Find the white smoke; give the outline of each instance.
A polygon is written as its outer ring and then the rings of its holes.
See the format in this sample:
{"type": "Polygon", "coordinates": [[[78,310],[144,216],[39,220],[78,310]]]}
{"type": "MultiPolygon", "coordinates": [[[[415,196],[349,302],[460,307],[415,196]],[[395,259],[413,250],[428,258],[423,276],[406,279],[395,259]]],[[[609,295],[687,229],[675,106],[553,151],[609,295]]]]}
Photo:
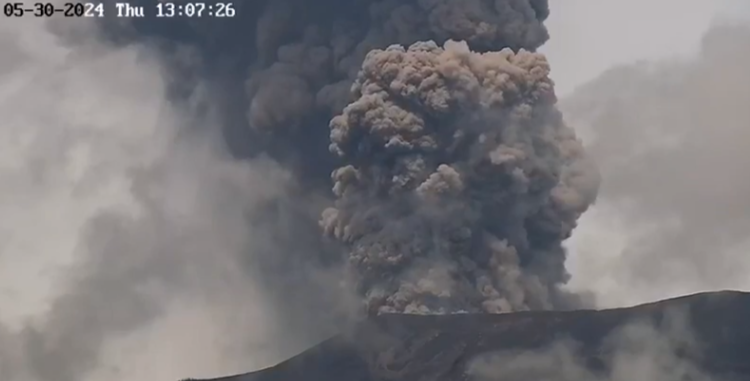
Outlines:
{"type": "Polygon", "coordinates": [[[750,161],[747,148],[750,119],[750,77],[746,69],[750,63],[750,26],[718,21],[702,38],[699,53],[694,57],[667,61],[645,62],[613,68],[577,91],[562,103],[566,118],[573,125],[585,128],[588,137],[587,148],[601,169],[603,180],[598,204],[585,216],[569,243],[573,254],[567,264],[573,274],[572,288],[593,290],[597,295],[601,306],[620,306],[697,292],[721,289],[748,289],[747,274],[750,269],[747,253],[750,248],[749,180],[744,174],[750,161]]]}
{"type": "MultiPolygon", "coordinates": [[[[278,195],[286,181],[285,173],[264,160],[240,163],[223,156],[221,147],[210,133],[181,133],[191,127],[196,131],[212,130],[198,127],[211,123],[211,114],[197,115],[191,107],[179,108],[166,100],[162,71],[154,54],[146,46],[109,47],[93,38],[64,44],[42,19],[5,19],[0,25],[0,168],[0,378],[7,381],[110,381],[153,380],[216,375],[266,365],[289,354],[279,352],[281,332],[276,332],[268,304],[241,261],[242,256],[268,244],[263,234],[248,227],[247,219],[257,205],[278,195]]],[[[80,35],[95,35],[92,25],[77,25],[80,35]]]]}
{"type": "Polygon", "coordinates": [[[468,363],[467,372],[474,381],[514,381],[519,380],[572,381],[627,381],[631,380],[648,381],[722,381],[726,378],[710,375],[684,354],[689,353],[694,358],[700,356],[701,349],[696,339],[685,310],[667,308],[664,321],[657,325],[653,322],[635,320],[608,333],[595,350],[584,348],[583,344],[569,338],[559,339],[539,349],[491,352],[477,356],[468,363]]]}

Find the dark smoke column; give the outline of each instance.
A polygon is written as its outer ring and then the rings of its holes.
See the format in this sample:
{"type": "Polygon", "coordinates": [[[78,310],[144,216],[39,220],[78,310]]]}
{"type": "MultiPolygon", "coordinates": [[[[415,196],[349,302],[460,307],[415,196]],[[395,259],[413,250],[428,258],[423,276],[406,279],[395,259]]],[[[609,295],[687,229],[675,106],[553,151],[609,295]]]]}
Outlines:
{"type": "MultiPolygon", "coordinates": [[[[530,51],[505,49],[483,53],[472,52],[467,42],[447,41],[442,48],[433,42],[417,42],[406,49],[398,45],[368,53],[352,89],[356,99],[331,121],[331,150],[349,164],[332,172],[337,203],[325,211],[321,222],[327,235],[346,244],[351,277],[371,313],[393,312],[422,313],[487,312],[491,313],[564,307],[557,287],[567,281],[562,241],[570,235],[578,218],[596,198],[599,181],[597,169],[586,159],[580,142],[561,119],[545,56],[530,51]]],[[[508,7],[541,1],[506,1],[508,7]]],[[[525,26],[518,20],[503,20],[517,28],[525,26]]]]}
{"type": "MultiPolygon", "coordinates": [[[[561,242],[571,234],[577,219],[595,199],[599,178],[572,131],[561,122],[546,59],[534,51],[550,37],[543,23],[549,14],[548,0],[251,0],[237,3],[237,18],[214,23],[207,19],[188,19],[180,30],[217,77],[227,111],[227,138],[244,156],[266,153],[284,165],[308,196],[329,187],[329,175],[333,169],[335,205],[324,212],[321,220],[325,233],[346,247],[349,274],[372,312],[444,313],[462,311],[497,312],[568,307],[557,287],[567,281],[561,242]]],[[[278,232],[295,235],[297,241],[283,239],[280,248],[258,262],[288,274],[291,267],[300,268],[299,276],[276,277],[276,271],[267,271],[271,291],[296,284],[289,294],[309,301],[326,292],[310,291],[312,282],[287,282],[287,278],[305,279],[305,261],[332,263],[327,246],[318,248],[318,206],[329,201],[300,197],[289,200],[293,212],[279,212],[292,226],[279,222],[278,232]]],[[[282,291],[279,304],[296,312],[300,305],[282,291]]]]}

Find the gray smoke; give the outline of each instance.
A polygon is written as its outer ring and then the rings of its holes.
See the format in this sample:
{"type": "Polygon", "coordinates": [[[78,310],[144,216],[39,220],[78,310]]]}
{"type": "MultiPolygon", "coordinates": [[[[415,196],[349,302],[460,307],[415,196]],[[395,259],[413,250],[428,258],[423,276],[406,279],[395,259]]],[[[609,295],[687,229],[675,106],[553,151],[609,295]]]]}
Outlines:
{"type": "Polygon", "coordinates": [[[431,42],[413,44],[407,49],[397,46],[368,53],[353,89],[357,98],[331,121],[332,150],[349,163],[333,172],[336,207],[324,211],[323,225],[327,233],[348,245],[350,266],[371,310],[382,312],[436,313],[463,311],[496,313],[532,309],[550,309],[563,306],[556,296],[556,287],[567,280],[561,241],[569,237],[578,218],[595,199],[598,182],[597,170],[588,162],[572,130],[565,126],[557,109],[547,61],[541,54],[507,49],[482,54],[470,51],[466,42],[447,41],[442,48],[431,42]]]}
{"type": "Polygon", "coordinates": [[[450,39],[463,40],[475,49],[486,50],[500,50],[507,47],[535,49],[547,40],[548,34],[541,22],[548,16],[547,1],[511,0],[476,0],[454,1],[450,0],[384,1],[358,0],[344,6],[344,12],[321,15],[319,19],[310,19],[308,5],[292,0],[268,2],[257,23],[256,46],[260,69],[252,73],[247,83],[247,91],[251,100],[248,115],[250,127],[263,130],[303,128],[309,117],[321,107],[336,115],[348,103],[351,83],[355,78],[366,55],[373,49],[384,48],[392,44],[408,45],[420,41],[434,40],[440,42],[450,39]]]}
{"type": "MultiPolygon", "coordinates": [[[[279,320],[274,295],[258,274],[274,271],[274,258],[283,257],[292,246],[278,244],[292,235],[302,247],[306,238],[298,231],[291,232],[277,216],[289,199],[298,197],[288,172],[266,157],[240,161],[228,156],[215,129],[215,110],[205,104],[212,91],[203,83],[182,103],[169,100],[161,54],[147,44],[114,47],[96,37],[97,29],[67,19],[60,25],[28,17],[0,22],[0,108],[3,118],[0,128],[0,379],[11,381],[157,380],[235,372],[281,360],[332,329],[322,324],[309,337],[279,320]],[[72,40],[60,40],[58,33],[66,33],[72,40]]],[[[299,262],[274,273],[291,288],[300,279],[322,277],[299,262]]],[[[290,302],[310,310],[309,304],[283,289],[290,302]]],[[[312,279],[304,284],[309,288],[318,281],[312,279]]],[[[323,296],[313,302],[322,304],[323,296]]]]}
{"type": "Polygon", "coordinates": [[[545,58],[532,52],[549,38],[542,22],[548,15],[547,1],[508,0],[474,1],[358,2],[354,13],[362,18],[359,23],[350,13],[329,15],[329,24],[300,22],[292,1],[269,3],[259,20],[256,46],[262,69],[256,69],[247,82],[249,126],[257,130],[293,137],[324,133],[310,121],[316,113],[344,113],[331,121],[332,150],[345,164],[332,172],[337,206],[324,211],[321,223],[327,234],[344,244],[350,278],[371,312],[439,313],[465,311],[504,312],[529,309],[550,309],[571,305],[556,288],[567,280],[561,243],[573,230],[576,220],[595,198],[598,182],[595,168],[587,161],[572,131],[563,125],[555,106],[554,92],[545,58]],[[287,44],[280,43],[283,33],[295,35],[287,44]]]}
{"type": "MultiPolygon", "coordinates": [[[[364,297],[367,311],[438,313],[466,311],[501,312],[572,307],[576,301],[558,289],[567,279],[562,241],[570,236],[578,218],[595,199],[599,178],[572,130],[565,126],[555,106],[556,99],[546,60],[534,51],[549,38],[543,23],[549,14],[547,0],[448,0],[316,2],[285,0],[238,4],[238,11],[250,20],[221,26],[210,20],[188,20],[198,50],[216,50],[215,67],[222,67],[216,77],[226,76],[233,66],[244,79],[241,91],[243,102],[233,99],[235,112],[245,115],[247,141],[256,141],[255,152],[266,152],[281,162],[312,192],[329,195],[329,174],[333,172],[335,207],[322,211],[322,229],[343,247],[347,281],[364,297]],[[221,55],[221,35],[231,54],[221,55]],[[232,45],[241,28],[243,46],[232,45]]],[[[302,219],[299,228],[316,222],[302,219]]]]}
{"type": "MultiPolygon", "coordinates": [[[[27,19],[0,24],[0,96],[3,119],[2,213],[2,280],[20,293],[37,293],[33,307],[17,307],[12,296],[2,295],[17,317],[3,311],[0,333],[0,378],[16,381],[136,379],[217,373],[267,364],[333,331],[352,309],[344,280],[353,282],[370,311],[432,312],[484,311],[491,312],[569,307],[573,301],[556,288],[567,280],[561,241],[570,235],[578,217],[594,199],[599,180],[572,131],[562,123],[545,59],[534,51],[546,41],[547,0],[237,1],[234,19],[105,19],[94,25],[27,19]],[[149,355],[178,352],[180,359],[157,370],[144,367],[118,368],[112,364],[150,362],[149,355]],[[204,345],[186,344],[195,329],[171,330],[189,324],[211,331],[204,345]],[[55,276],[38,290],[16,290],[51,272],[55,276]],[[333,243],[321,238],[321,214],[326,233],[333,233],[333,243]],[[215,355],[209,362],[183,360],[215,355]],[[23,269],[40,265],[47,273],[23,269]],[[220,133],[226,147],[212,140],[220,133]]],[[[132,1],[152,8],[155,1],[132,1]]]]}
{"type": "MultiPolygon", "coordinates": [[[[622,289],[621,293],[609,292],[609,298],[600,301],[606,305],[620,305],[710,289],[747,288],[748,255],[750,227],[750,179],[744,175],[750,162],[747,145],[750,140],[750,75],[746,72],[750,61],[750,28],[743,25],[717,24],[704,36],[698,56],[687,59],[629,65],[612,69],[576,92],[562,103],[566,118],[589,130],[587,148],[601,169],[603,180],[599,201],[591,216],[591,231],[601,237],[611,228],[616,229],[619,248],[612,239],[595,253],[585,253],[587,258],[602,257],[602,251],[620,251],[605,264],[589,259],[586,266],[622,289]]],[[[578,250],[584,250],[591,245],[585,240],[574,244],[578,250]]]]}
{"type": "Polygon", "coordinates": [[[487,353],[476,357],[469,362],[467,369],[471,379],[484,381],[503,380],[592,381],[623,381],[636,379],[642,381],[723,381],[731,378],[713,376],[701,368],[693,359],[702,355],[703,349],[693,330],[686,310],[675,309],[666,311],[664,320],[658,324],[647,321],[634,321],[607,334],[595,356],[596,360],[591,361],[592,354],[581,351],[582,345],[570,338],[559,339],[551,344],[539,349],[487,353]],[[592,367],[593,363],[599,363],[598,368],[592,367]]]}

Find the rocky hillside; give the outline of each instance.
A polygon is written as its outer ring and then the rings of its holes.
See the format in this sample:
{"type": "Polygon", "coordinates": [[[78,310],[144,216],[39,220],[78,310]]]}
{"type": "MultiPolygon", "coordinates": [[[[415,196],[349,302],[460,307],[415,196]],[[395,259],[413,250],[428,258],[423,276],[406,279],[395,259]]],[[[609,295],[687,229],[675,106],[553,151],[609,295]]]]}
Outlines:
{"type": "Polygon", "coordinates": [[[604,381],[750,380],[750,293],[726,291],[698,294],[627,308],[562,312],[529,312],[499,315],[477,315],[465,314],[426,316],[412,315],[383,315],[358,325],[349,332],[334,337],[278,365],[256,372],[213,379],[217,381],[391,381],[493,380],[604,381]]]}

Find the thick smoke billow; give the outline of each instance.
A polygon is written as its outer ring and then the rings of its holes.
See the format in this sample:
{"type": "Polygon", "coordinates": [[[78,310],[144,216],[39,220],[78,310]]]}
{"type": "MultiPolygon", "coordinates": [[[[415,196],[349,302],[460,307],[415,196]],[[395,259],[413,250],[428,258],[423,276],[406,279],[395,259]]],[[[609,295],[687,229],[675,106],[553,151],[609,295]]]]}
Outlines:
{"type": "MultiPolygon", "coordinates": [[[[254,53],[248,63],[249,73],[242,90],[246,99],[246,122],[255,135],[255,140],[271,140],[263,149],[271,147],[277,157],[300,170],[310,183],[328,182],[328,174],[336,165],[326,149],[328,120],[350,102],[352,84],[356,78],[365,57],[371,50],[385,48],[393,44],[409,45],[416,42],[434,40],[440,44],[449,39],[466,41],[474,50],[497,51],[506,48],[535,50],[549,38],[543,23],[549,12],[546,0],[417,0],[409,1],[389,0],[327,1],[314,3],[298,0],[282,0],[260,3],[244,8],[245,12],[258,14],[254,37],[254,53]]],[[[205,31],[206,26],[196,26],[196,30],[205,31]]],[[[210,37],[199,32],[205,40],[210,37]]]]}
{"type": "Polygon", "coordinates": [[[298,1],[270,1],[257,22],[256,47],[259,60],[273,62],[250,76],[247,89],[251,100],[248,114],[250,127],[265,130],[279,128],[287,129],[300,128],[317,108],[324,107],[337,114],[348,101],[350,86],[360,69],[361,62],[372,49],[384,48],[392,44],[408,45],[418,41],[455,39],[466,41],[472,48],[482,50],[500,50],[507,47],[535,49],[548,39],[547,31],[541,23],[548,16],[547,1],[509,0],[470,0],[462,1],[440,0],[427,1],[361,0],[345,6],[343,12],[324,16],[325,25],[318,20],[299,20],[308,9],[298,1]],[[292,35],[291,41],[284,43],[284,34],[292,35]]]}
{"type": "MultiPolygon", "coordinates": [[[[370,310],[430,313],[469,311],[497,312],[570,306],[557,287],[567,280],[561,241],[570,235],[578,217],[594,199],[598,178],[572,131],[561,122],[545,58],[533,52],[549,38],[543,23],[550,11],[545,0],[509,0],[319,1],[237,1],[235,19],[152,18],[57,21],[22,19],[0,24],[0,108],[3,112],[0,202],[0,272],[0,378],[13,381],[132,380],[208,375],[268,364],[334,331],[364,297],[370,310]]],[[[132,1],[153,8],[155,0],[132,1]]]]}
{"type": "Polygon", "coordinates": [[[362,17],[361,23],[351,22],[351,14],[333,15],[329,26],[309,22],[283,31],[300,35],[287,44],[280,43],[281,26],[296,18],[290,2],[270,3],[258,22],[256,45],[260,59],[276,60],[250,76],[246,89],[249,95],[248,124],[254,129],[292,137],[324,133],[310,121],[313,115],[345,112],[331,121],[332,150],[347,164],[333,171],[334,193],[339,199],[335,208],[324,210],[321,226],[346,246],[350,275],[371,312],[437,313],[463,311],[500,312],[527,309],[548,309],[563,305],[555,287],[567,281],[560,242],[569,236],[577,218],[594,199],[598,182],[594,168],[586,162],[579,143],[554,110],[555,97],[547,63],[541,55],[531,53],[549,37],[541,22],[549,15],[546,1],[473,1],[363,2],[361,10],[349,10],[362,17]],[[407,50],[396,46],[380,51],[392,44],[411,47],[407,50]],[[435,43],[447,43],[445,51],[435,43]]]}
{"type": "Polygon", "coordinates": [[[589,130],[587,148],[601,169],[604,184],[596,207],[584,220],[583,236],[575,234],[572,244],[585,266],[576,271],[583,283],[601,293],[603,305],[623,305],[709,289],[748,289],[747,274],[750,264],[747,260],[750,226],[749,202],[750,180],[744,175],[750,162],[747,146],[750,122],[750,77],[746,69],[750,63],[750,28],[744,25],[716,24],[703,38],[697,56],[687,59],[630,65],[612,69],[562,102],[566,117],[589,130]]]}
{"type": "MultiPolygon", "coordinates": [[[[561,242],[569,236],[579,216],[595,198],[599,180],[572,131],[561,123],[546,59],[533,52],[549,38],[543,22],[550,15],[547,0],[485,0],[347,1],[308,2],[285,0],[237,4],[244,22],[233,20],[223,26],[210,20],[191,20],[184,23],[193,45],[208,58],[210,76],[223,82],[225,93],[241,96],[227,99],[229,114],[243,117],[232,121],[231,145],[249,155],[264,151],[282,163],[312,192],[329,195],[333,172],[335,207],[323,211],[321,226],[343,246],[348,280],[366,300],[367,310],[430,313],[466,311],[496,312],[569,306],[571,301],[556,289],[567,280],[561,242]],[[244,80],[225,80],[235,74],[244,80]]],[[[317,222],[301,218],[297,228],[317,222]]],[[[307,257],[330,257],[329,253],[315,252],[307,257]]]]}
{"type": "Polygon", "coordinates": [[[327,232],[348,245],[350,264],[370,309],[382,312],[434,313],[460,311],[496,313],[530,309],[555,309],[556,286],[566,281],[562,240],[569,237],[578,217],[594,200],[598,184],[597,172],[585,158],[582,147],[555,108],[555,98],[547,61],[542,55],[523,50],[473,53],[465,42],[447,41],[442,48],[431,42],[419,42],[406,49],[397,45],[368,53],[354,87],[357,98],[331,121],[332,149],[349,164],[334,171],[336,207],[324,211],[323,225],[327,232]]]}

